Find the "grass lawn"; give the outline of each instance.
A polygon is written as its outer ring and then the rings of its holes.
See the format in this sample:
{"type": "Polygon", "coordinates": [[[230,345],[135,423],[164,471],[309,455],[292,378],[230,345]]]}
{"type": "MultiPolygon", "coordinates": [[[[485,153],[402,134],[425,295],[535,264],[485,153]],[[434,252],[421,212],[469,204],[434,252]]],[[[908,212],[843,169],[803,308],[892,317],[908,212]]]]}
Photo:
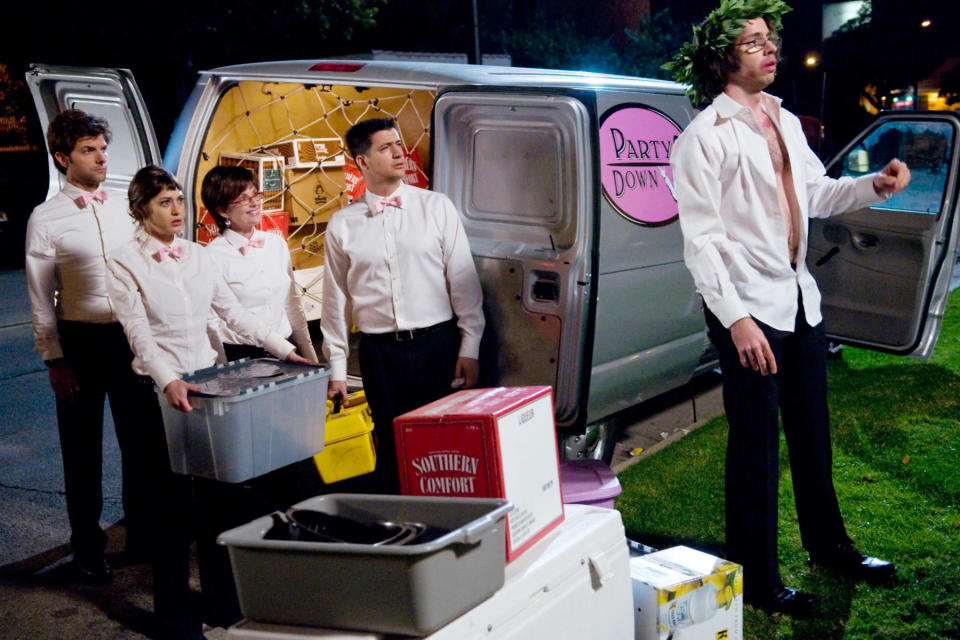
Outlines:
{"type": "MultiPolygon", "coordinates": [[[[843,349],[842,359],[830,362],[828,371],[834,447],[834,478],[848,532],[862,551],[896,562],[900,580],[890,589],[851,582],[824,571],[808,567],[799,537],[785,444],[781,448],[780,520],[779,554],[782,576],[788,585],[821,595],[824,613],[814,620],[798,621],[745,607],[744,637],[759,640],[897,639],[910,640],[960,638],[960,425],[960,289],[951,295],[940,339],[930,362],[920,362],[852,348],[843,349]]],[[[678,442],[620,473],[623,493],[617,501],[630,537],[660,548],[682,543],[723,556],[724,535],[723,469],[727,424],[722,416],[678,442]]]]}

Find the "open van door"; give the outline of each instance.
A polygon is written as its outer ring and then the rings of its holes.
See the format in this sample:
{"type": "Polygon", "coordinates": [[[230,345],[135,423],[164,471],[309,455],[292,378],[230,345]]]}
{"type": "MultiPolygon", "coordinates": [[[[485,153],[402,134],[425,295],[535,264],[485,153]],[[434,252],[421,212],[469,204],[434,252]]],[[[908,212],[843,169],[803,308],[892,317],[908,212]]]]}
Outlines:
{"type": "Polygon", "coordinates": [[[436,102],[433,117],[433,188],[448,195],[461,213],[482,282],[487,326],[481,352],[481,383],[487,385],[551,385],[554,390],[554,407],[558,426],[571,428],[584,420],[588,379],[593,293],[592,281],[595,232],[591,191],[594,178],[589,110],[574,96],[548,93],[455,90],[442,93],[436,102]]]}
{"type": "MultiPolygon", "coordinates": [[[[161,157],[154,130],[141,95],[131,71],[124,69],[86,68],[32,64],[28,69],[26,78],[37,109],[42,128],[45,132],[51,120],[64,110],[77,109],[103,118],[110,124],[112,139],[108,150],[109,156],[106,186],[126,192],[132,178],[138,169],[148,164],[161,164],[161,157]]],[[[52,158],[48,155],[49,171],[48,198],[61,190],[64,176],[56,167],[52,158]]]]}
{"type": "Polygon", "coordinates": [[[827,165],[830,176],[859,176],[880,169],[894,156],[906,162],[913,177],[906,190],[881,203],[835,217],[811,220],[807,264],[823,294],[822,309],[828,338],[834,342],[927,359],[937,340],[956,259],[958,235],[958,153],[960,117],[954,112],[907,112],[883,114],[827,165]]]}

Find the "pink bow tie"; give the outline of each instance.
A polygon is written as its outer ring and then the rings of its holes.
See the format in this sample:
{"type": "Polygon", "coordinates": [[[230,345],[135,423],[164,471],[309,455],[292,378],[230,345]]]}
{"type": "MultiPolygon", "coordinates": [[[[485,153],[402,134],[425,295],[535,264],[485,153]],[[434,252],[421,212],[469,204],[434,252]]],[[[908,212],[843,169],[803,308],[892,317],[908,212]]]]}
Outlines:
{"type": "Polygon", "coordinates": [[[185,252],[185,249],[183,245],[173,245],[169,246],[164,246],[154,253],[153,256],[157,262],[161,262],[168,256],[178,260],[182,258],[185,252]]]}
{"type": "Polygon", "coordinates": [[[250,241],[244,245],[239,248],[239,250],[242,255],[246,255],[252,248],[262,248],[264,245],[264,239],[262,236],[257,238],[250,241]]]}
{"type": "Polygon", "coordinates": [[[96,200],[101,203],[104,203],[107,199],[109,193],[105,190],[101,189],[91,193],[85,193],[79,196],[77,200],[82,207],[89,205],[91,201],[96,200]]]}
{"type": "Polygon", "coordinates": [[[397,208],[402,208],[402,201],[400,195],[396,195],[389,198],[383,199],[377,202],[375,209],[377,214],[381,214],[388,205],[397,208]]]}

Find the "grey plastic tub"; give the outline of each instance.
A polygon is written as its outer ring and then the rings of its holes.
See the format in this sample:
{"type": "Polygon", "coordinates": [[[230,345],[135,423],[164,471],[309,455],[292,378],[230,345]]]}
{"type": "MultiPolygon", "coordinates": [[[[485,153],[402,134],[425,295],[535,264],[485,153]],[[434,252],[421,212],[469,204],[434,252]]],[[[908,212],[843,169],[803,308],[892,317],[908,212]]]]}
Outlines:
{"type": "Polygon", "coordinates": [[[183,377],[185,381],[201,386],[205,391],[199,394],[191,392],[192,412],[184,413],[172,408],[158,389],[172,471],[177,473],[200,476],[233,483],[241,482],[310,457],[323,449],[326,411],[326,392],[329,375],[329,368],[265,359],[246,359],[196,371],[183,377]]]}
{"type": "Polygon", "coordinates": [[[297,509],[307,509],[367,520],[413,521],[450,529],[449,533],[429,542],[405,546],[376,546],[356,544],[263,540],[273,523],[269,515],[221,534],[217,542],[228,547],[242,613],[248,619],[279,624],[330,627],[412,635],[426,635],[458,617],[495,593],[503,585],[505,558],[505,516],[513,504],[501,499],[332,494],[316,497],[293,506],[297,509]]]}

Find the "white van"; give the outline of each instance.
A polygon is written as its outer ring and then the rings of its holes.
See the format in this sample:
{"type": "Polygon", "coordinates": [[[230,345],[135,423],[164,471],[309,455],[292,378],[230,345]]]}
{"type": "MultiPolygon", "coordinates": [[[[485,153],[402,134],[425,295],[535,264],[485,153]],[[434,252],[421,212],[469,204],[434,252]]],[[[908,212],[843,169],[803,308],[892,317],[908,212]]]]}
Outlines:
{"type": "MultiPolygon", "coordinates": [[[[265,194],[266,223],[285,235],[314,317],[318,314],[325,225],[330,215],[358,193],[357,175],[342,151],[342,137],[349,125],[365,117],[395,116],[408,151],[409,181],[447,194],[460,210],[483,285],[487,328],[481,354],[484,385],[552,384],[565,457],[610,456],[618,413],[684,383],[709,362],[701,304],[685,266],[669,157],[674,140],[694,115],[681,85],[663,81],[576,72],[434,63],[325,60],[246,64],[202,72],[161,160],[183,183],[196,239],[203,242],[213,233],[198,198],[202,177],[216,163],[243,163],[257,170],[265,194]]],[[[958,115],[952,112],[884,113],[828,166],[832,175],[866,173],[897,155],[909,163],[914,178],[909,190],[881,204],[811,225],[808,263],[822,290],[824,314],[832,341],[926,357],[936,342],[957,248],[958,115]]],[[[105,117],[114,129],[108,185],[124,189],[140,165],[161,162],[158,144],[133,76],[125,70],[33,66],[26,75],[44,126],[62,109],[77,108],[105,117]]],[[[50,193],[60,189],[60,175],[50,164],[50,193]]]]}

